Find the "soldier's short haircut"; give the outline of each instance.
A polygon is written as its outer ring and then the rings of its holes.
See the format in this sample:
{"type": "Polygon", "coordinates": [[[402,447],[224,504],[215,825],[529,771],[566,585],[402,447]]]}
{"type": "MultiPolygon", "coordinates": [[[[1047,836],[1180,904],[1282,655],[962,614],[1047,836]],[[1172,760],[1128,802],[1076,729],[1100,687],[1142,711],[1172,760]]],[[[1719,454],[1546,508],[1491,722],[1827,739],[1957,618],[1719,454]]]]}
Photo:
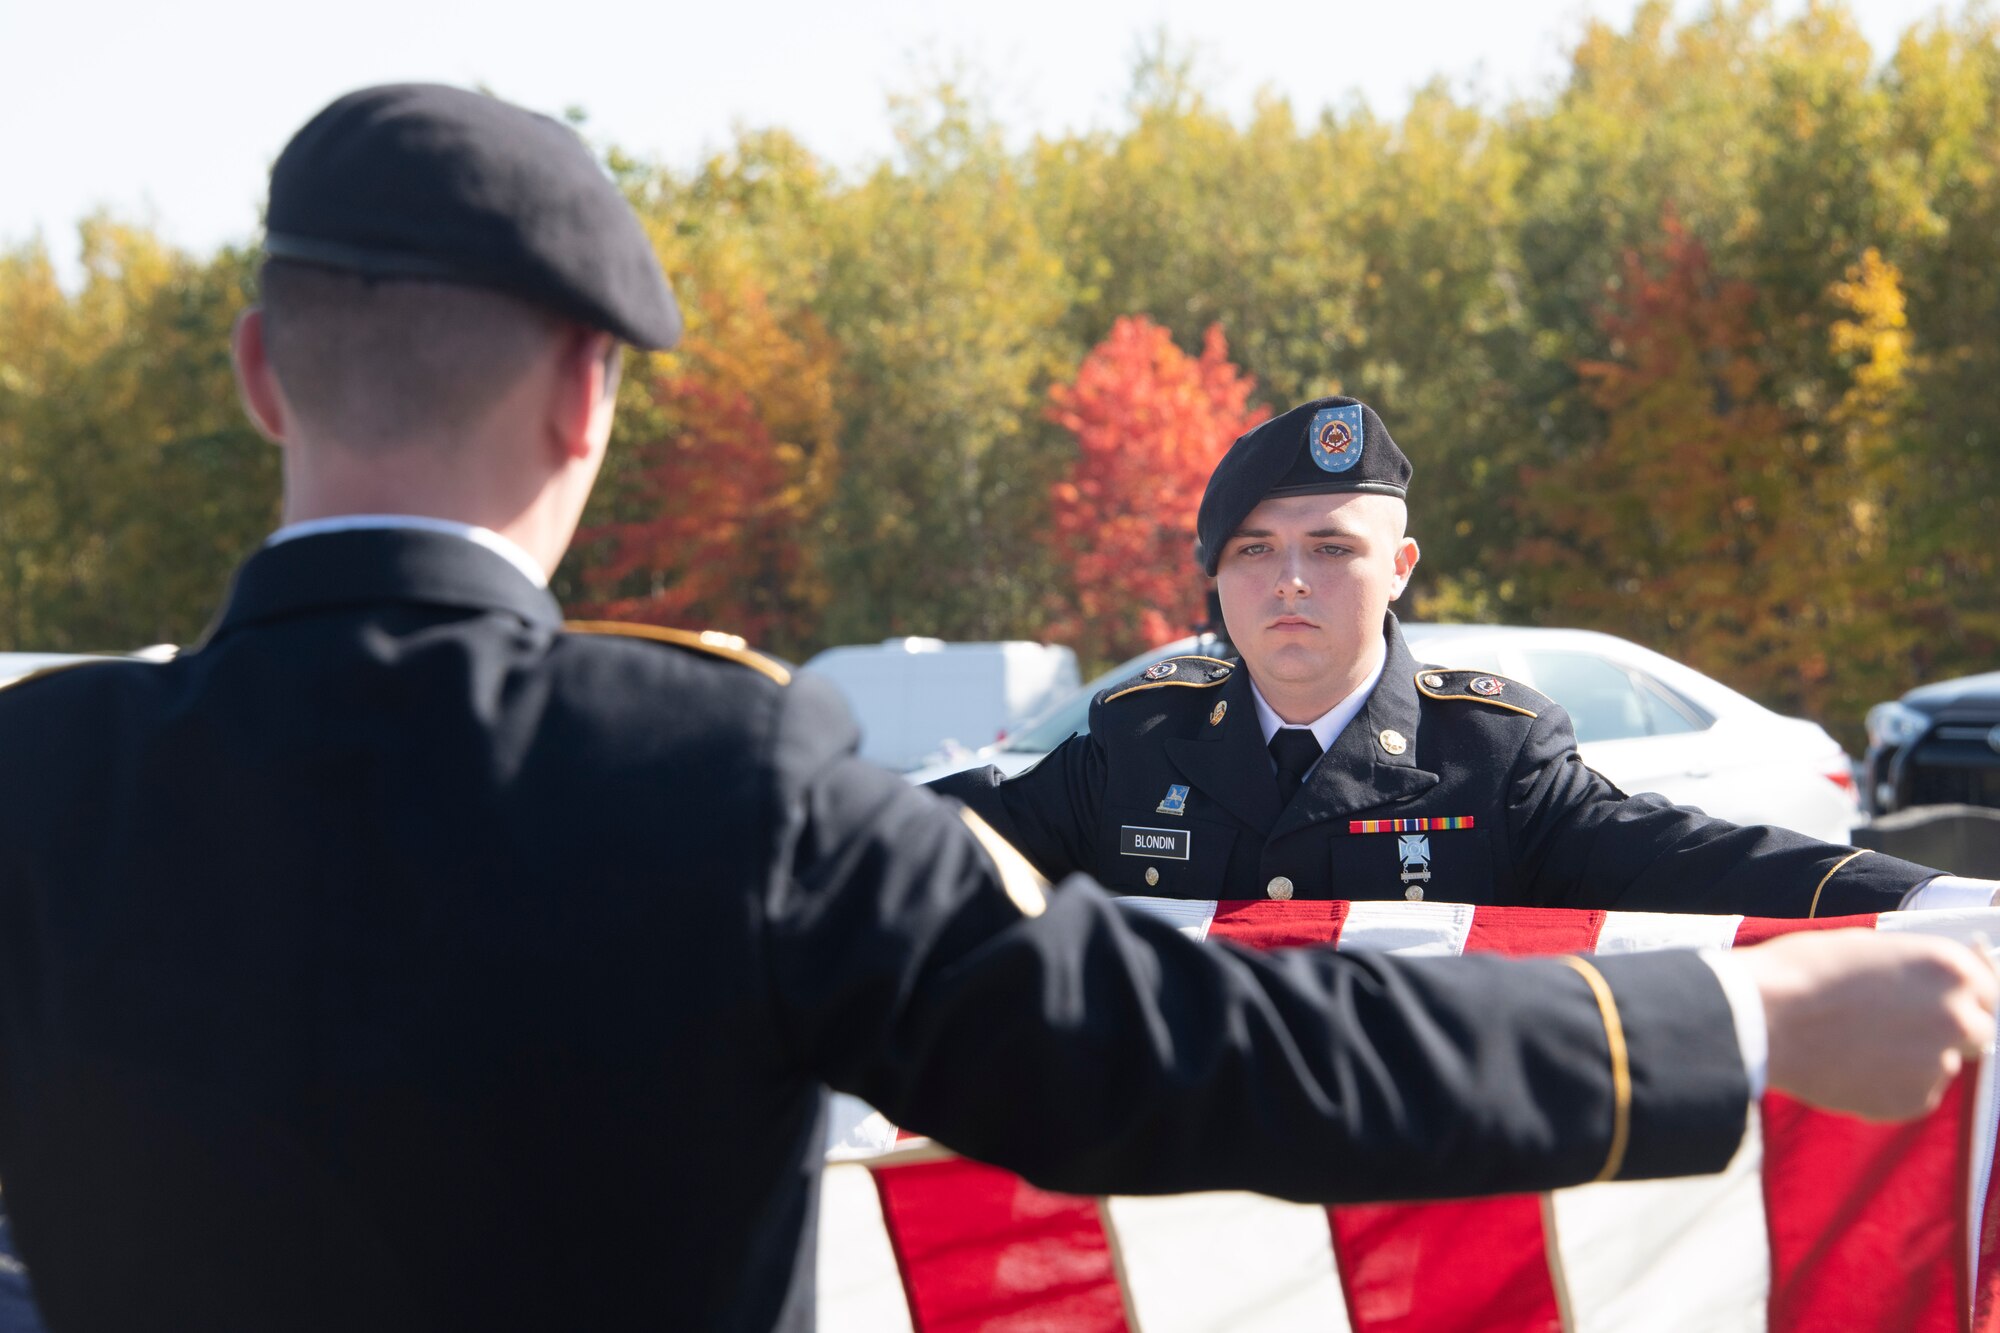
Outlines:
{"type": "Polygon", "coordinates": [[[380,280],[275,258],[262,265],[261,282],[267,355],[292,410],[306,423],[348,447],[389,449],[413,438],[453,434],[480,419],[550,345],[562,326],[560,318],[507,294],[463,284],[408,280],[380,280]]]}

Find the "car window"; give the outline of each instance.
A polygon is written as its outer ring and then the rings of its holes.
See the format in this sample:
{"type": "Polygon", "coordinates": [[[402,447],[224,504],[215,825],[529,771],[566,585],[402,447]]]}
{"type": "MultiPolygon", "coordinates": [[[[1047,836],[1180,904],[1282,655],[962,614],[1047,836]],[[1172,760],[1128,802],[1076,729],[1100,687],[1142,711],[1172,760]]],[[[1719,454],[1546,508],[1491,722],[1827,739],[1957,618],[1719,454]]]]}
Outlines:
{"type": "Polygon", "coordinates": [[[1236,653],[1210,636],[1205,635],[1164,644],[1127,660],[1092,678],[1074,695],[1027,721],[997,746],[1002,751],[1040,753],[1053,749],[1074,733],[1088,733],[1089,705],[1095,695],[1115,684],[1136,676],[1143,668],[1166,657],[1190,654],[1220,656],[1235,661],[1236,653]]]}
{"type": "Polygon", "coordinates": [[[1022,729],[1007,736],[998,748],[1004,751],[1042,753],[1053,749],[1073,733],[1087,731],[1089,707],[1094,691],[1086,688],[1028,723],[1022,729]]]}
{"type": "Polygon", "coordinates": [[[1588,653],[1528,650],[1522,653],[1536,688],[1560,704],[1570,714],[1579,743],[1682,733],[1703,729],[1709,720],[1653,679],[1588,653]]]}
{"type": "Polygon", "coordinates": [[[1713,723],[1714,717],[1661,683],[1634,670],[1631,674],[1639,685],[1642,702],[1645,706],[1650,735],[1666,735],[1703,730],[1713,723]]]}
{"type": "Polygon", "coordinates": [[[1420,641],[1411,643],[1413,654],[1419,663],[1451,670],[1480,672],[1503,676],[1511,674],[1496,651],[1448,644],[1441,648],[1433,648],[1420,641]]]}

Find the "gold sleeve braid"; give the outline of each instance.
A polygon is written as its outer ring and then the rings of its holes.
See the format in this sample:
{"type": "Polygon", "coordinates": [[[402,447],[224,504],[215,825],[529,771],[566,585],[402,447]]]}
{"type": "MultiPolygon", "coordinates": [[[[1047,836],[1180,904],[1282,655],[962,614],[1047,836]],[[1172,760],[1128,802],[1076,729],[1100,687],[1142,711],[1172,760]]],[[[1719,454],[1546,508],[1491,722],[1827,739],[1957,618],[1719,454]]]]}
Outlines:
{"type": "Polygon", "coordinates": [[[1840,860],[1829,870],[1816,887],[1807,915],[1809,919],[1816,916],[1818,905],[1825,887],[1838,872],[1859,857],[1866,854],[1869,849],[1857,849],[1840,860]]]}
{"type": "Polygon", "coordinates": [[[1592,1183],[1600,1183],[1616,1179],[1622,1167],[1629,1140],[1632,1098],[1632,1083],[1627,1045],[1615,997],[1600,971],[1591,963],[1576,955],[1562,955],[1559,960],[1577,972],[1590,987],[1598,1005],[1605,1030],[1613,1085],[1614,1113],[1612,1133],[1605,1163],[1592,1183]]]}

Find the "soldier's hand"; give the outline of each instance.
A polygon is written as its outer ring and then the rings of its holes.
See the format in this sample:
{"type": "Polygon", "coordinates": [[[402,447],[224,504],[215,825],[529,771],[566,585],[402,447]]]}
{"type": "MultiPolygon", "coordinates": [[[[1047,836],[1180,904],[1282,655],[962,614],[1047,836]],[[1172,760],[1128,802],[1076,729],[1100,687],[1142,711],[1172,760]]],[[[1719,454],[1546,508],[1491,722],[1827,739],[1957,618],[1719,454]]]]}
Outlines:
{"type": "Polygon", "coordinates": [[[1750,969],[1764,1002],[1769,1035],[1769,1085],[1816,1106],[1876,1120],[1904,1119],[1934,1108],[1968,1059],[1977,1060],[1992,1040],[1999,983],[1986,958],[1944,937],[1853,929],[1792,934],[1735,953],[1750,969]]]}

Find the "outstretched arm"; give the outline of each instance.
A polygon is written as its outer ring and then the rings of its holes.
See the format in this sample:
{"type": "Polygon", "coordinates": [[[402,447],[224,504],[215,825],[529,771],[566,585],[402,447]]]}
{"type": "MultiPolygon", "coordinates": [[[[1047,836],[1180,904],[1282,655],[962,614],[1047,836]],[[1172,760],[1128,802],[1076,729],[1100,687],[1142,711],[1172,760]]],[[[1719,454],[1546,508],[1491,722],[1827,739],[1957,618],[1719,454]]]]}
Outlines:
{"type": "MultiPolygon", "coordinates": [[[[766,903],[772,986],[798,1057],[830,1085],[866,1098],[900,1124],[1049,1187],[1078,1192],[1140,1193],[1233,1187],[1325,1202],[1541,1190],[1590,1181],[1719,1171],[1740,1141],[1750,1092],[1729,1002],[1715,973],[1690,951],[1586,959],[1417,959],[1311,950],[1256,954],[1184,938],[1167,925],[1126,913],[1081,876],[1050,889],[1004,845],[990,851],[956,810],[865,765],[835,755],[792,794],[796,854],[766,903]]],[[[1736,954],[1767,1013],[1772,1084],[1825,1106],[1876,1115],[1913,1115],[1940,1091],[1959,1052],[1977,1048],[1991,1032],[1992,974],[1969,952],[1944,940],[1830,931],[1736,954]]]]}

